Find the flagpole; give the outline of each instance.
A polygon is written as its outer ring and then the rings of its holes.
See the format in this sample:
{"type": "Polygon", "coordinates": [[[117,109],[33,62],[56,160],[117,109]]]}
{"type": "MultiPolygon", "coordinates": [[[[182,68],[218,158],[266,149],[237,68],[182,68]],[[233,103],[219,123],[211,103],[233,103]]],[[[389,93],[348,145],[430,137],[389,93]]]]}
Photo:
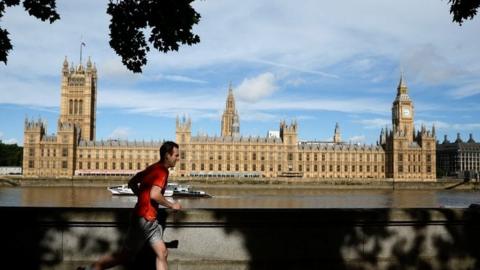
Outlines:
{"type": "Polygon", "coordinates": [[[82,41],[80,45],[80,65],[82,65],[82,46],[85,46],[85,43],[82,41]]]}
{"type": "Polygon", "coordinates": [[[80,59],[79,63],[81,66],[82,62],[82,43],[81,41],[80,48],[80,59]]]}

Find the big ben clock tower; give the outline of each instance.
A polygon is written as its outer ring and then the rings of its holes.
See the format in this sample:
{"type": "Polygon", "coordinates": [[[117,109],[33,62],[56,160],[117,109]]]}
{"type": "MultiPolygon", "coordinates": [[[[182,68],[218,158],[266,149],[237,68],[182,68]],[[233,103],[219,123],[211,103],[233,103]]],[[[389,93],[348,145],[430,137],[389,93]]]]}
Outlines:
{"type": "Polygon", "coordinates": [[[392,124],[394,133],[400,134],[407,139],[408,142],[412,142],[414,137],[414,107],[412,102],[408,94],[408,87],[407,87],[402,74],[397,89],[397,94],[396,98],[393,103],[392,110],[392,124]]]}
{"type": "Polygon", "coordinates": [[[397,89],[397,94],[392,106],[392,130],[382,133],[381,142],[382,140],[386,156],[385,162],[386,172],[386,177],[401,181],[434,181],[436,176],[435,167],[435,132],[433,127],[429,131],[423,124],[419,132],[415,132],[414,127],[414,108],[413,103],[408,94],[408,89],[402,73],[397,89]]]}
{"type": "Polygon", "coordinates": [[[402,73],[397,89],[397,94],[392,106],[392,131],[388,137],[386,148],[386,159],[387,177],[404,180],[409,178],[411,169],[408,164],[413,160],[409,157],[411,151],[419,150],[414,141],[414,114],[413,103],[408,94],[408,88],[405,82],[403,74],[402,73]]]}

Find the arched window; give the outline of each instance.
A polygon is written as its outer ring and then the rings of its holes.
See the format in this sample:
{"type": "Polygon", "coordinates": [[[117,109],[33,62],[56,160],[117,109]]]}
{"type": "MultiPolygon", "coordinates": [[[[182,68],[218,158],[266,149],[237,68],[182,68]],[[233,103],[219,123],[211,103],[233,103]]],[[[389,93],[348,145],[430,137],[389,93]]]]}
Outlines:
{"type": "Polygon", "coordinates": [[[71,98],[69,101],[69,113],[70,115],[73,114],[73,101],[71,98]]]}
{"type": "Polygon", "coordinates": [[[79,114],[83,114],[83,100],[79,100],[79,114]]]}
{"type": "Polygon", "coordinates": [[[76,100],[74,100],[74,114],[78,114],[78,101],[76,100]]]}

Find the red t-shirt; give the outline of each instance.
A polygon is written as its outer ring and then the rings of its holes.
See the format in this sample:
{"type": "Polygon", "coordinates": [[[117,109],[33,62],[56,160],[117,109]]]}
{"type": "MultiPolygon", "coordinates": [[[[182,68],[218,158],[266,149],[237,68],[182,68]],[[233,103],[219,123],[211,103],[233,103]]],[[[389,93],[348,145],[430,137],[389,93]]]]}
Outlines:
{"type": "Polygon", "coordinates": [[[153,164],[148,167],[142,172],[142,179],[140,182],[138,198],[137,203],[135,207],[135,211],[138,216],[143,217],[147,220],[151,221],[156,219],[157,213],[158,203],[150,198],[150,192],[153,185],[160,187],[162,190],[162,194],[163,196],[167,184],[169,172],[161,163],[158,162],[153,164]]]}

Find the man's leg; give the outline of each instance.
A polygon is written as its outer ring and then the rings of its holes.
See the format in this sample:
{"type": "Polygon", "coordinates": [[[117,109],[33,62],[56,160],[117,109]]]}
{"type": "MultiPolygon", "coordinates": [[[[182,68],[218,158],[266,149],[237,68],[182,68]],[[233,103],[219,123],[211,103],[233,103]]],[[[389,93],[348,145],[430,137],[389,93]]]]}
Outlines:
{"type": "Polygon", "coordinates": [[[101,270],[110,268],[120,264],[124,264],[131,260],[136,253],[140,250],[146,241],[144,234],[138,223],[139,221],[144,219],[134,216],[136,215],[132,215],[126,237],[122,248],[120,252],[107,255],[102,257],[93,264],[92,265],[93,270],[101,270]]]}
{"type": "Polygon", "coordinates": [[[165,245],[165,244],[162,240],[158,240],[152,243],[151,244],[152,248],[154,251],[156,255],[156,269],[159,270],[167,270],[168,268],[167,260],[168,254],[168,250],[165,245]]]}
{"type": "Polygon", "coordinates": [[[102,257],[91,266],[95,270],[100,270],[107,269],[113,267],[117,265],[126,263],[130,258],[132,254],[125,249],[122,249],[120,252],[107,255],[106,255],[102,257]]]}

